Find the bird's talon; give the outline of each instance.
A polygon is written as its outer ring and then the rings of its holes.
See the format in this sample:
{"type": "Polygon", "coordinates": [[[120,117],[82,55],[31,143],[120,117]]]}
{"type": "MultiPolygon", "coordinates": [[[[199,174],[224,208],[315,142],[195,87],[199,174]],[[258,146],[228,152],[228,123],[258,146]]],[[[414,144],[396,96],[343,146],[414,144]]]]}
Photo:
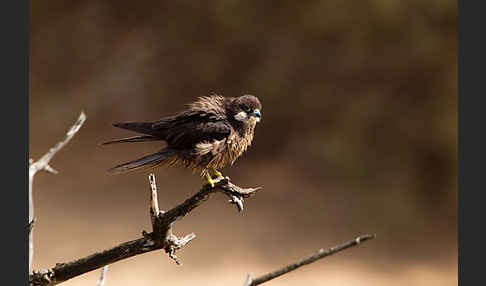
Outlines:
{"type": "Polygon", "coordinates": [[[214,182],[218,182],[224,179],[224,177],[222,173],[215,169],[211,169],[210,168],[209,173],[210,176],[213,181],[214,182]]]}
{"type": "Polygon", "coordinates": [[[210,185],[211,188],[214,188],[215,184],[217,181],[212,178],[209,174],[206,174],[205,176],[205,180],[203,185],[205,186],[210,185]]]}

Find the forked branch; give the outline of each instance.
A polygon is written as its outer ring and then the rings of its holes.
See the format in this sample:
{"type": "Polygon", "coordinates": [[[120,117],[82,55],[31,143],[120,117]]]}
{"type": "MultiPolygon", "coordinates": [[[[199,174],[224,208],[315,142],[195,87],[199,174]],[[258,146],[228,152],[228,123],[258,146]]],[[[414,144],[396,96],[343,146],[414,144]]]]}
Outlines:
{"type": "Polygon", "coordinates": [[[87,116],[82,111],[77,120],[73,126],[69,129],[63,140],[59,142],[37,161],[35,162],[31,159],[29,159],[29,226],[29,271],[32,271],[33,255],[34,248],[33,243],[33,227],[35,218],[34,217],[33,185],[33,181],[35,174],[39,171],[45,171],[54,174],[59,173],[49,165],[50,161],[56,153],[62,149],[73,137],[79,130],[85,121],[87,116]]]}
{"type": "Polygon", "coordinates": [[[172,232],[172,228],[174,223],[186,215],[198,206],[209,199],[210,195],[216,192],[221,192],[231,198],[229,203],[236,203],[238,210],[243,210],[243,199],[254,195],[260,188],[251,188],[245,189],[231,183],[228,177],[222,179],[212,187],[208,185],[203,186],[200,191],[179,205],[166,212],[160,211],[158,207],[157,196],[157,190],[155,182],[155,176],[150,173],[149,178],[151,199],[150,208],[150,213],[152,225],[152,233],[142,232],[141,238],[123,243],[114,247],[71,262],[63,263],[59,263],[53,268],[33,273],[29,275],[29,285],[55,285],[85,273],[133,256],[156,250],[165,250],[169,257],[175,260],[177,264],[182,264],[174,252],[184,246],[196,237],[193,233],[181,238],[175,236],[172,232]]]}

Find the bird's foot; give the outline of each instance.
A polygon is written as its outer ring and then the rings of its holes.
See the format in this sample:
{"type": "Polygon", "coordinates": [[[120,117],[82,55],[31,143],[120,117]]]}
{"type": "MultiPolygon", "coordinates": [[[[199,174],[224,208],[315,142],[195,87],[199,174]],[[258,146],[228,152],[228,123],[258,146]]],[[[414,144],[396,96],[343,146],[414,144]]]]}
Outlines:
{"type": "Polygon", "coordinates": [[[207,186],[208,185],[212,188],[214,188],[215,184],[221,180],[223,178],[214,178],[208,174],[205,175],[205,179],[203,185],[203,186],[207,186]]]}
{"type": "Polygon", "coordinates": [[[219,182],[224,179],[224,177],[222,173],[215,169],[209,169],[204,176],[205,178],[204,184],[202,185],[210,185],[212,189],[213,187],[214,189],[215,184],[219,182]]]}

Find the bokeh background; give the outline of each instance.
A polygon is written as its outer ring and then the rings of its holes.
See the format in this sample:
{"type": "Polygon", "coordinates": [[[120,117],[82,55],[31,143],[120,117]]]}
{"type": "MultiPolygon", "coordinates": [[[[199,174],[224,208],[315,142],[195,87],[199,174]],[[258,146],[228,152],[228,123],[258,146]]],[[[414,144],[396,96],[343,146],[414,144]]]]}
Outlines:
{"type": "MultiPolygon", "coordinates": [[[[111,265],[105,285],[241,285],[248,272],[259,275],[301,258],[322,247],[329,247],[364,233],[375,233],[379,236],[373,241],[310,265],[265,285],[457,285],[457,1],[448,0],[288,1],[91,1],[32,0],[30,31],[30,157],[37,159],[62,137],[83,109],[88,115],[87,121],[75,138],[53,159],[52,165],[61,172],[57,176],[41,173],[36,176],[34,186],[36,218],[34,268],[47,268],[139,237],[142,230],[150,230],[147,172],[114,176],[105,174],[109,167],[157,150],[161,143],[98,146],[98,142],[132,134],[110,126],[115,121],[154,120],[181,110],[197,97],[215,92],[229,97],[249,93],[259,96],[263,105],[263,122],[257,127],[254,144],[233,167],[223,170],[234,182],[244,186],[263,186],[264,190],[246,202],[246,211],[238,213],[226,203],[226,196],[216,195],[176,225],[175,232],[180,235],[195,231],[197,239],[178,253],[185,265],[177,266],[162,252],[145,254],[111,265]]],[[[186,170],[162,168],[156,171],[161,207],[167,209],[184,200],[199,188],[202,179],[186,170]]],[[[100,273],[96,271],[66,282],[65,286],[94,285],[100,273]]]]}

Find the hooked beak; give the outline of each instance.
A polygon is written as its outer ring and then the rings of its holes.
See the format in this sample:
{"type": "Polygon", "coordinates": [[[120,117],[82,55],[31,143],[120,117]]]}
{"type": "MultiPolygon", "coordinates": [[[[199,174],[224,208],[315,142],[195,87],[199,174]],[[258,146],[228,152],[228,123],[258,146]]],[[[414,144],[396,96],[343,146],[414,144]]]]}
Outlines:
{"type": "Polygon", "coordinates": [[[261,119],[261,113],[259,109],[255,109],[252,114],[252,116],[254,116],[255,117],[257,122],[259,122],[261,119]]]}

